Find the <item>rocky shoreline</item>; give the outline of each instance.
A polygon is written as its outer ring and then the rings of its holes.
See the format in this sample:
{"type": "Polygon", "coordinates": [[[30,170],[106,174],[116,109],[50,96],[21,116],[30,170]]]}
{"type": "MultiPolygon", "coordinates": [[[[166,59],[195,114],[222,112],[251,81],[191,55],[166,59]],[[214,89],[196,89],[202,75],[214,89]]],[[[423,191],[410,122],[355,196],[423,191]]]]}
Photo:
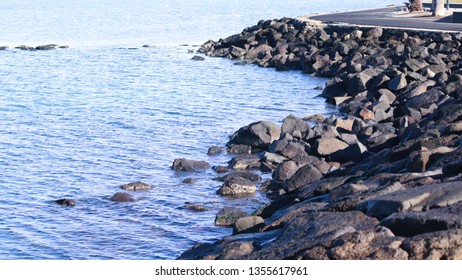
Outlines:
{"type": "MultiPolygon", "coordinates": [[[[322,92],[327,101],[337,106],[340,114],[326,119],[318,118],[304,119],[291,115],[284,119],[282,127],[270,122],[258,121],[238,130],[227,145],[228,152],[237,154],[227,166],[215,167],[215,171],[228,172],[217,194],[230,196],[249,195],[257,190],[266,191],[271,202],[249,215],[237,209],[225,208],[217,214],[216,225],[234,226],[234,234],[213,243],[198,244],[181,255],[180,259],[462,259],[462,137],[462,103],[461,34],[423,31],[326,25],[310,21],[285,18],[278,20],[262,21],[238,34],[216,41],[208,41],[199,50],[209,56],[224,57],[281,70],[300,70],[309,74],[330,78],[322,92]],[[271,173],[271,179],[263,182],[252,170],[271,173]]],[[[204,162],[177,160],[171,168],[184,172],[210,167],[204,162]]]]}

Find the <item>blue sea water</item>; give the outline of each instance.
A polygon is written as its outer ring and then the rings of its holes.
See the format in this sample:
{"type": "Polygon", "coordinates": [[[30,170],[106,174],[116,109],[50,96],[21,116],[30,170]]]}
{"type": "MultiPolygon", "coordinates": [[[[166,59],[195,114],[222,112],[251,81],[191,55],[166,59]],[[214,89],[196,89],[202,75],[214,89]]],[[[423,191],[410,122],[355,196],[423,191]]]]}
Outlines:
{"type": "Polygon", "coordinates": [[[74,1],[0,0],[0,45],[10,45],[9,49],[0,52],[0,259],[173,259],[197,242],[212,241],[230,233],[230,229],[213,226],[214,215],[224,206],[235,206],[250,212],[267,202],[263,193],[242,199],[225,199],[214,194],[220,184],[210,179],[217,175],[212,171],[184,174],[171,171],[170,166],[175,158],[183,157],[208,161],[213,165],[224,165],[229,158],[226,154],[213,157],[205,155],[209,146],[216,145],[223,146],[232,132],[253,121],[264,120],[279,122],[287,115],[307,116],[320,113],[328,115],[336,111],[324,103],[313,88],[324,84],[325,80],[308,76],[297,71],[283,72],[252,66],[239,66],[228,60],[208,57],[203,61],[192,61],[189,51],[209,39],[216,39],[236,33],[262,19],[293,17],[307,14],[380,7],[402,1],[278,1],[222,1],[200,0],[196,1],[86,0],[74,1]],[[140,200],[135,203],[117,204],[107,199],[119,190],[119,185],[140,180],[155,186],[152,190],[133,193],[140,200]],[[21,44],[36,46],[49,43],[67,45],[71,48],[48,51],[21,51],[12,48],[21,44]],[[212,211],[197,213],[182,208],[185,202],[199,203],[208,206],[212,211]],[[52,201],[64,197],[77,199],[77,206],[69,208],[58,206],[52,201]],[[181,183],[187,177],[197,179],[194,184],[181,183]],[[155,44],[156,48],[140,48],[144,44],[155,44]]]}

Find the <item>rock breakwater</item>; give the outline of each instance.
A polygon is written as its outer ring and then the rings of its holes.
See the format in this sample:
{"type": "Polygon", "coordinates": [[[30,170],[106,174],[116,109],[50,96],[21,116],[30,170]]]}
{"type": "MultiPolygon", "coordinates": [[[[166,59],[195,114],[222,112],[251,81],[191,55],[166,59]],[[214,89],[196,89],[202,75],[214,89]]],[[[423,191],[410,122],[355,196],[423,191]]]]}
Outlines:
{"type": "Polygon", "coordinates": [[[272,201],[251,215],[256,217],[251,225],[240,228],[242,221],[235,226],[234,234],[215,243],[198,244],[181,255],[179,259],[462,259],[462,215],[460,211],[462,203],[462,137],[462,70],[461,66],[462,34],[408,30],[324,25],[315,22],[284,18],[279,20],[262,21],[238,34],[216,41],[208,41],[200,48],[200,52],[212,56],[246,60],[264,67],[274,67],[279,70],[296,69],[313,75],[331,78],[322,92],[327,101],[337,106],[338,115],[308,123],[304,119],[291,115],[284,119],[281,127],[264,121],[251,124],[235,132],[229,144],[250,146],[251,155],[238,155],[229,168],[259,170],[273,174],[270,179],[258,185],[261,192],[265,190],[272,201]]]}

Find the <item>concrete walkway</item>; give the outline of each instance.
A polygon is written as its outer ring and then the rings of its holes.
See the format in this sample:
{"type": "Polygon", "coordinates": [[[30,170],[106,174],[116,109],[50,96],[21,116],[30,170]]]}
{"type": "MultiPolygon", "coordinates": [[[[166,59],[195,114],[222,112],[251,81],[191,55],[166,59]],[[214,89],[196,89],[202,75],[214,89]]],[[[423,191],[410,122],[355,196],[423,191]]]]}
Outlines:
{"type": "Polygon", "coordinates": [[[321,15],[310,16],[310,19],[321,21],[325,23],[330,23],[349,24],[365,26],[372,26],[391,27],[408,29],[429,30],[437,30],[458,32],[462,32],[462,23],[452,23],[452,12],[448,10],[448,16],[444,17],[432,17],[429,12],[416,13],[398,14],[396,6],[387,8],[369,10],[337,13],[321,15]]]}

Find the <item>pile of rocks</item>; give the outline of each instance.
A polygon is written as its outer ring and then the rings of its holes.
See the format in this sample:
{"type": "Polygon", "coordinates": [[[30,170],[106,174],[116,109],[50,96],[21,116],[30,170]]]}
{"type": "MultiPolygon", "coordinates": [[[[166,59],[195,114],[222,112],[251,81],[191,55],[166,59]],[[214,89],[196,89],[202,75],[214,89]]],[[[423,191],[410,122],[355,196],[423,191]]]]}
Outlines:
{"type": "MultiPolygon", "coordinates": [[[[272,178],[260,184],[249,179],[227,180],[222,188],[231,189],[234,183],[250,194],[258,184],[273,201],[250,215],[237,216],[234,222],[236,234],[213,244],[199,244],[182,254],[181,259],[462,259],[462,141],[462,101],[461,34],[322,25],[285,18],[280,20],[262,21],[239,34],[217,41],[208,41],[199,50],[208,55],[248,60],[261,66],[281,69],[298,69],[314,75],[331,77],[323,91],[323,96],[338,107],[340,114],[314,123],[292,115],[284,119],[281,127],[269,122],[256,122],[240,129],[234,134],[228,145],[246,145],[251,154],[239,155],[230,162],[229,169],[255,169],[272,173],[272,178]],[[245,224],[244,230],[237,230],[237,225],[245,224]]],[[[225,195],[225,190],[218,193],[225,195]]]]}

